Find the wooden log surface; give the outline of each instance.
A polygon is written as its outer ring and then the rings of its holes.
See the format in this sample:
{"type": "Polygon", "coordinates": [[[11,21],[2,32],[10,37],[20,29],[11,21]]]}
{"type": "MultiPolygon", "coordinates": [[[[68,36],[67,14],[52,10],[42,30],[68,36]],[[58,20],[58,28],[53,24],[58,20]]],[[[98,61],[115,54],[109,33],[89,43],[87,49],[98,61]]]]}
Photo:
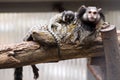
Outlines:
{"type": "MultiPolygon", "coordinates": [[[[30,41],[28,42],[24,42],[16,44],[8,45],[4,46],[0,45],[0,68],[10,68],[22,66],[35,64],[40,63],[53,62],[59,61],[58,53],[57,52],[57,47],[53,47],[49,48],[51,47],[45,48],[41,47],[38,43],[30,41]],[[8,56],[11,54],[15,54],[15,56],[8,56]]],[[[79,49],[67,47],[65,48],[61,48],[61,58],[60,60],[64,60],[68,59],[79,58],[87,57],[98,56],[102,55],[103,51],[102,45],[98,45],[100,46],[93,47],[89,49],[79,49]]]]}
{"type": "Polygon", "coordinates": [[[120,64],[120,58],[119,45],[117,36],[116,31],[116,27],[112,25],[107,29],[105,29],[101,30],[102,34],[102,36],[104,48],[106,60],[106,80],[120,80],[120,68],[119,70],[120,64]]]}
{"type": "MultiPolygon", "coordinates": [[[[102,56],[104,51],[103,52],[103,47],[102,42],[100,38],[99,38],[92,44],[95,44],[89,47],[78,48],[72,46],[74,45],[68,45],[66,44],[61,47],[60,46],[61,55],[60,53],[61,58],[58,57],[58,48],[55,46],[44,47],[44,46],[38,44],[38,43],[31,41],[23,42],[15,44],[4,45],[0,45],[0,69],[7,68],[12,68],[22,66],[36,64],[41,63],[54,62],[62,60],[72,59],[79,58],[91,57],[102,56]],[[15,54],[14,56],[10,56],[11,54],[15,54]]],[[[42,36],[42,40],[47,42],[48,43],[52,45],[56,44],[55,43],[54,39],[49,36],[51,36],[50,33],[44,32],[42,32],[40,39],[42,36]]],[[[36,33],[33,34],[36,35],[36,33]]]]}

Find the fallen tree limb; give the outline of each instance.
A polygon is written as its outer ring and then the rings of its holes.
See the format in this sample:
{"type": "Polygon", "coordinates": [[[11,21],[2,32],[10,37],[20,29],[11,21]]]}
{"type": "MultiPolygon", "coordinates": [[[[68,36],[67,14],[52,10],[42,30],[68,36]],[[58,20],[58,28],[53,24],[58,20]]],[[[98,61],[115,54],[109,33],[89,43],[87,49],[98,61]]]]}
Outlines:
{"type": "MultiPolygon", "coordinates": [[[[43,48],[37,43],[31,41],[29,42],[24,42],[16,44],[13,44],[9,46],[8,45],[4,46],[0,46],[0,68],[11,68],[21,66],[30,65],[40,63],[42,63],[58,61],[59,59],[57,52],[57,48],[53,47],[51,49],[50,47],[45,49],[46,48],[43,48]],[[15,56],[8,56],[11,54],[15,54],[15,56]]],[[[63,60],[77,58],[89,57],[98,56],[102,55],[103,51],[102,45],[97,45],[93,47],[88,49],[79,49],[78,47],[78,49],[67,47],[61,48],[61,60],[63,60]]]]}
{"type": "MultiPolygon", "coordinates": [[[[57,47],[52,47],[44,48],[37,43],[35,42],[30,41],[28,42],[24,42],[16,44],[8,45],[4,46],[0,45],[0,68],[11,68],[21,66],[29,65],[33,64],[42,63],[50,62],[59,61],[58,53],[57,52],[57,47]],[[8,56],[11,54],[15,54],[15,56],[8,56]]],[[[75,48],[71,47],[73,46],[67,45],[61,48],[61,58],[60,60],[64,60],[69,59],[77,58],[90,57],[103,55],[100,53],[103,53],[103,49],[102,45],[97,45],[92,47],[88,49],[84,48],[84,49],[75,48]]]]}
{"type": "MultiPolygon", "coordinates": [[[[56,46],[52,46],[46,47],[42,46],[35,42],[31,41],[19,43],[10,45],[5,45],[7,46],[0,45],[0,66],[1,70],[3,68],[10,68],[22,66],[35,64],[40,63],[54,62],[55,60],[55,62],[60,60],[64,60],[78,58],[91,57],[102,56],[103,54],[103,47],[101,39],[98,39],[98,40],[94,42],[94,45],[86,48],[87,47],[82,48],[78,48],[74,47],[71,45],[63,45],[61,48],[61,59],[59,59],[57,51],[58,50],[56,46]],[[11,56],[12,54],[16,54],[12,56],[11,56]]],[[[55,42],[54,39],[52,39],[50,34],[46,32],[42,32],[42,33],[38,35],[41,35],[42,40],[48,42],[50,44],[54,45],[55,42]]],[[[33,34],[36,35],[36,33],[33,34]]]]}

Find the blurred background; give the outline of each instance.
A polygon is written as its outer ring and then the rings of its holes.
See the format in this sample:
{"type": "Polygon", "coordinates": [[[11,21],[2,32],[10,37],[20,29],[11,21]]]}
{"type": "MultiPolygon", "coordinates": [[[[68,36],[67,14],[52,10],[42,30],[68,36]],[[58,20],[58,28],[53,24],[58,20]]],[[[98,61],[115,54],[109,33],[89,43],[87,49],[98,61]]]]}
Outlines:
{"type": "MultiPolygon", "coordinates": [[[[59,7],[62,7],[67,10],[77,11],[77,10],[81,5],[92,6],[96,6],[102,8],[104,13],[106,17],[106,21],[111,23],[112,24],[116,25],[117,29],[120,29],[120,25],[119,21],[120,17],[120,1],[118,0],[0,0],[0,45],[8,44],[13,43],[17,43],[21,42],[25,35],[29,30],[32,27],[36,26],[40,26],[40,27],[48,24],[49,19],[56,14],[59,13],[57,8],[55,7],[56,3],[59,7]]],[[[66,60],[55,63],[47,63],[37,64],[39,71],[40,76],[38,80],[95,80],[92,75],[87,69],[86,64],[86,59],[84,58],[80,59],[78,59],[66,60]]],[[[0,80],[13,80],[13,77],[14,69],[0,69],[0,80]]],[[[24,67],[23,76],[23,80],[34,80],[32,70],[30,66],[26,66],[24,67]]]]}

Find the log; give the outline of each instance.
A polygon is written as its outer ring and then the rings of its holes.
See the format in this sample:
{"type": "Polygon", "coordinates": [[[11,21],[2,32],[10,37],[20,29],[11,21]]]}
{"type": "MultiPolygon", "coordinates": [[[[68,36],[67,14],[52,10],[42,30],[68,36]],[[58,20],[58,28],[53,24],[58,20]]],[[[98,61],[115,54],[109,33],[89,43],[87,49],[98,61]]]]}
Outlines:
{"type": "Polygon", "coordinates": [[[93,45],[85,47],[74,47],[73,45],[67,44],[63,44],[60,48],[60,58],[58,52],[58,48],[54,39],[49,32],[40,32],[39,34],[35,32],[33,32],[33,33],[34,39],[36,35],[40,35],[40,37],[38,37],[42,40],[39,43],[31,41],[28,41],[15,44],[3,45],[5,46],[1,45],[0,46],[0,69],[7,68],[13,68],[23,66],[36,64],[41,63],[55,62],[57,61],[70,59],[81,58],[95,57],[99,56],[103,56],[104,55],[103,48],[102,41],[99,36],[96,41],[93,42],[93,45]],[[49,46],[44,46],[47,45],[49,46]],[[45,42],[47,43],[44,43],[45,42]]]}
{"type": "Polygon", "coordinates": [[[56,62],[56,61],[69,59],[80,58],[87,57],[98,56],[102,55],[103,51],[102,49],[103,49],[102,45],[97,45],[88,49],[84,48],[84,49],[71,48],[67,46],[66,48],[61,48],[61,59],[59,59],[57,51],[57,48],[55,47],[51,47],[45,48],[41,46],[37,43],[32,41],[27,41],[29,42],[24,42],[16,44],[8,45],[4,46],[0,45],[0,69],[7,68],[12,68],[22,66],[35,64],[39,63],[56,62]],[[11,54],[15,54],[15,56],[11,56],[11,54]]]}
{"type": "MultiPolygon", "coordinates": [[[[36,42],[30,41],[23,42],[15,44],[4,45],[0,45],[0,69],[7,68],[12,68],[22,66],[31,65],[40,63],[55,62],[57,61],[70,59],[79,58],[90,57],[97,56],[101,56],[103,52],[103,47],[101,43],[101,40],[97,41],[95,41],[95,45],[90,47],[91,48],[86,47],[88,48],[81,48],[73,47],[73,45],[69,45],[65,44],[64,46],[60,47],[60,52],[61,52],[60,54],[61,58],[59,57],[58,52],[58,48],[55,46],[50,46],[46,47],[36,42]]],[[[49,37],[52,35],[48,35],[51,33],[42,32],[42,36],[41,36],[43,41],[47,40],[46,41],[46,42],[52,45],[56,42],[51,40],[53,39],[49,37]]]]}
{"type": "Polygon", "coordinates": [[[119,70],[120,64],[120,58],[119,45],[116,31],[116,27],[113,25],[112,24],[109,28],[101,30],[102,34],[103,43],[104,47],[105,56],[106,60],[106,77],[107,79],[105,80],[119,80],[120,78],[120,68],[119,70]]]}

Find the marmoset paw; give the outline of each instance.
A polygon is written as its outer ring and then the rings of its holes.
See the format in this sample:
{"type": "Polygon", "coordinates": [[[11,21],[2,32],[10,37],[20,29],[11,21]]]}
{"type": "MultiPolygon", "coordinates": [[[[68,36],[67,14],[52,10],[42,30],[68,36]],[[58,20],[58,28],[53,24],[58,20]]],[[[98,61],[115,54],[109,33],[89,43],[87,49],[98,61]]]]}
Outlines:
{"type": "Polygon", "coordinates": [[[110,23],[108,22],[104,22],[102,25],[102,29],[104,29],[108,27],[109,27],[110,23]]]}

